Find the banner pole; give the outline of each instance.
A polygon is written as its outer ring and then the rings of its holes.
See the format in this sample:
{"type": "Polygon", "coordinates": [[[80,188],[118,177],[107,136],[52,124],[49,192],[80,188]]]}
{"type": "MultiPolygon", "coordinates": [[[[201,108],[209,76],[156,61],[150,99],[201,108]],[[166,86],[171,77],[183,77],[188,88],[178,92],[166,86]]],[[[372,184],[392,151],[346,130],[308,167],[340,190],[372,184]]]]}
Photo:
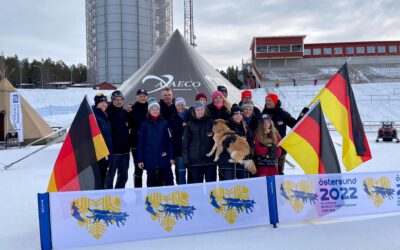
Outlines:
{"type": "Polygon", "coordinates": [[[47,192],[45,193],[38,193],[38,205],[39,221],[40,233],[41,249],[45,250],[49,250],[52,249],[51,234],[50,214],[49,193],[47,192]]]}
{"type": "Polygon", "coordinates": [[[269,210],[270,220],[270,224],[274,225],[273,226],[273,228],[277,228],[277,225],[279,222],[277,207],[277,202],[275,184],[275,176],[268,176],[270,177],[266,177],[267,183],[268,204],[269,210]]]}

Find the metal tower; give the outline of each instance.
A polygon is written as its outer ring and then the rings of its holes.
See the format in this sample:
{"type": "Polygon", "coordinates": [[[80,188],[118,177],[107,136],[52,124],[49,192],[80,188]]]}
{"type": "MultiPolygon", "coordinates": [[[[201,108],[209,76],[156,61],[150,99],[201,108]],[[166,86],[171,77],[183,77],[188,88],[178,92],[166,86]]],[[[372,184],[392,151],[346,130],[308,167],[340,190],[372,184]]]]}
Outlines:
{"type": "Polygon", "coordinates": [[[156,18],[156,27],[155,31],[156,31],[155,37],[157,38],[156,41],[156,50],[160,49],[161,47],[167,40],[172,34],[173,30],[173,0],[157,0],[156,2],[155,0],[156,18]]]}
{"type": "Polygon", "coordinates": [[[87,81],[95,86],[97,82],[96,60],[97,56],[96,51],[96,0],[86,0],[85,4],[86,14],[86,39],[87,61],[87,81]]]}
{"type": "Polygon", "coordinates": [[[193,15],[193,1],[191,0],[184,0],[184,36],[189,42],[191,46],[196,47],[197,45],[195,42],[196,37],[194,34],[193,15]]]}

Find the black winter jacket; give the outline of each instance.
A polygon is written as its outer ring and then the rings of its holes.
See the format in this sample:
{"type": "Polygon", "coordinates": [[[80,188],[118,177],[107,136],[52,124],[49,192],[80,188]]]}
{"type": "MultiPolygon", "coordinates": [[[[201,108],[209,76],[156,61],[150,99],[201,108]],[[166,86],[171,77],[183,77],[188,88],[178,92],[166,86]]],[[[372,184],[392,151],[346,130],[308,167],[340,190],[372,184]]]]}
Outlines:
{"type": "Polygon", "coordinates": [[[208,112],[209,110],[210,118],[213,120],[221,119],[225,120],[229,120],[230,116],[230,114],[225,106],[222,106],[221,109],[217,109],[213,103],[209,104],[207,106],[208,112]]]}
{"type": "Polygon", "coordinates": [[[173,142],[174,148],[174,153],[175,157],[182,157],[182,147],[184,130],[187,125],[187,120],[189,112],[189,110],[185,110],[185,114],[183,120],[178,114],[178,113],[174,114],[169,122],[170,123],[170,127],[172,131],[173,142]]]}
{"type": "Polygon", "coordinates": [[[106,111],[111,125],[111,130],[113,150],[113,154],[124,154],[130,152],[130,138],[128,120],[127,113],[122,107],[120,108],[116,107],[111,103],[108,107],[106,111]]]}
{"type": "Polygon", "coordinates": [[[129,114],[128,112],[128,117],[129,125],[131,130],[130,133],[130,142],[131,148],[137,149],[137,139],[140,126],[141,123],[146,120],[146,117],[148,113],[148,103],[143,103],[137,102],[132,106],[132,110],[129,114]]]}
{"type": "Polygon", "coordinates": [[[273,122],[279,133],[282,138],[286,136],[286,126],[288,126],[291,128],[293,128],[297,122],[298,121],[294,118],[286,111],[281,108],[281,103],[278,99],[278,103],[274,109],[268,109],[266,106],[262,112],[262,114],[267,114],[271,117],[273,122]]]}
{"type": "Polygon", "coordinates": [[[107,114],[100,109],[93,106],[92,108],[98,125],[106,144],[110,154],[112,154],[113,149],[112,144],[111,126],[107,114]]]}
{"type": "Polygon", "coordinates": [[[183,145],[183,154],[184,160],[187,166],[193,166],[191,167],[205,165],[209,164],[213,162],[214,156],[208,157],[205,155],[210,152],[214,144],[212,131],[213,123],[212,119],[208,117],[204,117],[201,119],[193,118],[188,124],[184,130],[183,145]]]}
{"type": "Polygon", "coordinates": [[[170,120],[177,111],[176,112],[176,108],[174,102],[173,103],[171,106],[169,106],[162,100],[161,99],[159,103],[160,107],[160,111],[162,118],[167,119],[165,120],[170,120]]]}

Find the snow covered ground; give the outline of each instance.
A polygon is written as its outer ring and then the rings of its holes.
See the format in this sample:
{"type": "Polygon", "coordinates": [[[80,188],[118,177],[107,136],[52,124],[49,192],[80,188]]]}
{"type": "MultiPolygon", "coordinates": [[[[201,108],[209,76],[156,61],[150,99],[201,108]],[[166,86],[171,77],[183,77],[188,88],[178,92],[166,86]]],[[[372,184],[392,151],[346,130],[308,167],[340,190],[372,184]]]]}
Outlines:
{"type": "MultiPolygon", "coordinates": [[[[353,217],[338,219],[307,221],[300,223],[279,224],[279,228],[274,229],[270,226],[194,235],[133,242],[95,247],[81,248],[89,249],[198,249],[319,249],[400,249],[400,240],[397,236],[400,232],[400,213],[374,216],[353,217]]],[[[0,249],[40,249],[40,244],[36,195],[40,192],[45,192],[54,163],[62,144],[56,144],[17,164],[8,170],[0,169],[0,196],[2,200],[0,219],[0,249]]],[[[374,158],[354,170],[354,172],[400,171],[399,159],[397,155],[400,149],[400,144],[390,143],[374,143],[375,134],[367,134],[373,156],[374,158]]],[[[90,101],[97,91],[82,89],[78,91],[59,90],[58,97],[54,97],[52,93],[43,94],[39,90],[29,91],[22,90],[21,93],[36,110],[53,105],[58,107],[78,105],[85,94],[89,93],[90,101]]],[[[357,98],[370,93],[385,95],[396,88],[396,84],[354,85],[353,88],[357,98]]],[[[30,147],[21,149],[0,150],[0,166],[6,165],[27,154],[37,149],[37,147],[30,147]]],[[[306,86],[301,88],[287,87],[280,89],[287,99],[293,100],[293,107],[303,107],[312,97],[303,101],[294,90],[315,91],[314,86],[306,86]]],[[[377,108],[378,104],[364,105],[359,104],[359,108],[376,114],[380,118],[388,116],[399,119],[395,112],[400,112],[399,106],[391,110],[377,108]]],[[[72,121],[74,114],[71,110],[62,114],[43,116],[48,121],[63,126],[72,121]]],[[[303,174],[302,168],[286,166],[286,174],[303,174]]],[[[258,90],[253,95],[257,102],[264,99],[266,91],[258,90]]],[[[132,160],[127,188],[133,188],[133,165],[132,160]]],[[[336,132],[332,132],[333,141],[341,144],[341,140],[336,132]]],[[[336,144],[337,155],[341,156],[341,148],[336,144]]],[[[369,117],[367,112],[363,112],[362,119],[369,117]]],[[[400,105],[399,101],[393,105],[400,105]]]]}

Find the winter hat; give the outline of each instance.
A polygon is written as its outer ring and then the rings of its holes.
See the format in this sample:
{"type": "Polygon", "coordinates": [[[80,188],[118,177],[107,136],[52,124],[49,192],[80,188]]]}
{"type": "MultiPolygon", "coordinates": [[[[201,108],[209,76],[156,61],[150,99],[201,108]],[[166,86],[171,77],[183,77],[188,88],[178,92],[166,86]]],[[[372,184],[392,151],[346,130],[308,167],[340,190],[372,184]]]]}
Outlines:
{"type": "Polygon", "coordinates": [[[212,94],[212,101],[214,101],[217,97],[221,97],[224,98],[224,96],[222,92],[218,91],[214,91],[212,94]]]}
{"type": "Polygon", "coordinates": [[[235,115],[236,114],[243,114],[243,110],[242,109],[239,105],[236,105],[232,107],[231,110],[231,116],[235,115]]]}
{"type": "Polygon", "coordinates": [[[199,108],[205,109],[205,104],[204,103],[200,101],[196,101],[194,105],[194,109],[196,110],[197,109],[201,109],[199,108]]]}
{"type": "Polygon", "coordinates": [[[248,107],[252,108],[253,110],[254,108],[254,107],[253,103],[249,102],[244,102],[242,105],[242,109],[244,109],[248,107]]]}
{"type": "Polygon", "coordinates": [[[150,98],[148,101],[148,111],[150,112],[152,108],[156,107],[160,108],[160,106],[158,102],[157,102],[155,98],[150,98]]]}
{"type": "Polygon", "coordinates": [[[104,101],[107,102],[107,98],[105,94],[101,93],[99,93],[94,97],[95,107],[96,105],[96,108],[99,103],[104,101]]]}
{"type": "Polygon", "coordinates": [[[202,98],[205,98],[207,102],[207,96],[203,93],[198,93],[195,98],[196,101],[198,101],[202,98]]]}
{"type": "Polygon", "coordinates": [[[184,98],[180,97],[179,97],[175,99],[175,105],[181,104],[185,104],[183,105],[186,106],[186,102],[184,98]]]}
{"type": "Polygon", "coordinates": [[[227,92],[228,94],[227,88],[225,86],[219,85],[218,87],[217,85],[217,90],[221,92],[227,92]]]}
{"type": "Polygon", "coordinates": [[[270,116],[267,114],[262,114],[262,117],[261,115],[260,120],[264,121],[265,120],[272,120],[271,116],[270,116]]]}
{"type": "Polygon", "coordinates": [[[148,96],[148,94],[146,90],[142,89],[138,89],[136,95],[140,95],[143,94],[147,96],[148,96]]]}
{"type": "Polygon", "coordinates": [[[124,100],[124,97],[121,91],[117,90],[113,92],[112,91],[111,98],[112,102],[114,99],[118,97],[122,97],[124,100]]]}
{"type": "Polygon", "coordinates": [[[271,93],[270,93],[265,97],[267,98],[269,98],[274,102],[275,106],[278,102],[278,95],[271,93]]]}
{"type": "Polygon", "coordinates": [[[252,98],[252,92],[249,90],[244,90],[241,95],[241,100],[243,101],[245,97],[249,97],[252,98]]]}

